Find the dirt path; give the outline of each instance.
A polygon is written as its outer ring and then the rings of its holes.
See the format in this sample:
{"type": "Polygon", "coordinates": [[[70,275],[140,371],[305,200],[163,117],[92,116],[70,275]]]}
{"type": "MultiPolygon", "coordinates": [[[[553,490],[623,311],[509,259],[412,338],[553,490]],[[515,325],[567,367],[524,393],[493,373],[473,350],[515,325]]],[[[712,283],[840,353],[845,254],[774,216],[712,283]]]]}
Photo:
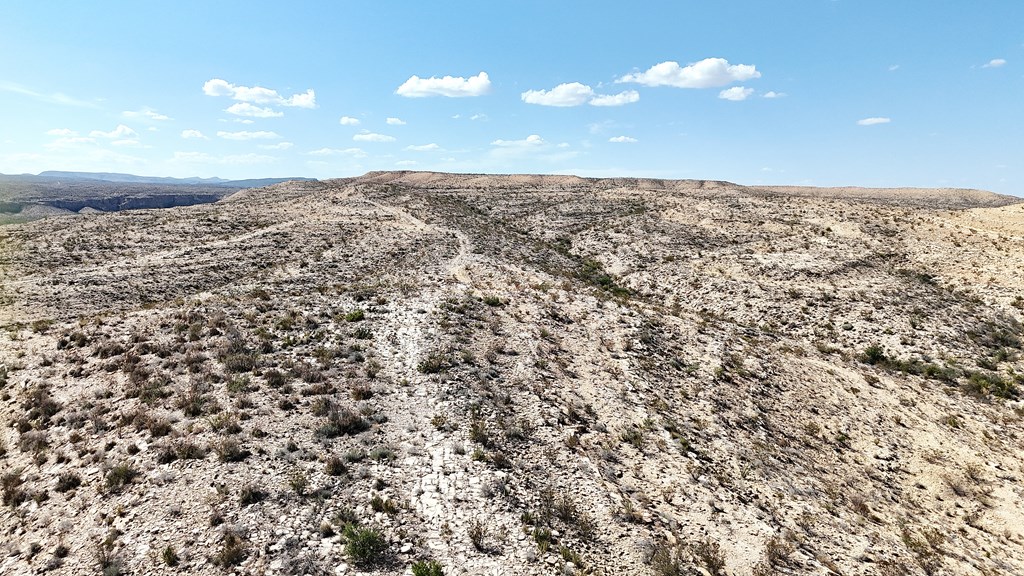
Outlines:
{"type": "Polygon", "coordinates": [[[429,224],[419,219],[398,207],[385,205],[366,197],[364,201],[392,215],[400,222],[404,222],[408,228],[423,232],[430,231],[452,235],[458,240],[459,246],[458,252],[449,262],[446,267],[448,273],[460,283],[471,287],[473,283],[468,270],[470,255],[471,242],[466,234],[459,230],[429,224]]]}

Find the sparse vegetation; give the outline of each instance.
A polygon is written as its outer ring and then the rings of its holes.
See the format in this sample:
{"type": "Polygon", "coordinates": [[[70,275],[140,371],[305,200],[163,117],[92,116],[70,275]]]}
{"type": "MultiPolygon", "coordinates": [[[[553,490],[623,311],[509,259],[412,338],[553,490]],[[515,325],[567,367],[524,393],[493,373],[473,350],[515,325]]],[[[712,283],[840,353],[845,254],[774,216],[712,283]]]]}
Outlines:
{"type": "Polygon", "coordinates": [[[433,576],[464,566],[469,570],[688,575],[878,572],[882,576],[954,572],[1011,573],[1024,564],[1011,521],[1023,512],[1014,495],[1024,382],[1016,210],[971,210],[933,208],[914,210],[896,200],[819,198],[777,189],[658,181],[562,179],[379,173],[373,181],[293,183],[189,211],[70,216],[29,226],[0,227],[0,304],[14,303],[1,333],[0,389],[3,527],[11,573],[188,571],[328,573],[343,562],[358,572],[388,571],[433,576]]]}
{"type": "Polygon", "coordinates": [[[352,524],[347,524],[341,532],[345,543],[345,553],[357,564],[363,566],[371,566],[385,561],[388,546],[385,537],[378,529],[371,527],[362,527],[352,524]]]}

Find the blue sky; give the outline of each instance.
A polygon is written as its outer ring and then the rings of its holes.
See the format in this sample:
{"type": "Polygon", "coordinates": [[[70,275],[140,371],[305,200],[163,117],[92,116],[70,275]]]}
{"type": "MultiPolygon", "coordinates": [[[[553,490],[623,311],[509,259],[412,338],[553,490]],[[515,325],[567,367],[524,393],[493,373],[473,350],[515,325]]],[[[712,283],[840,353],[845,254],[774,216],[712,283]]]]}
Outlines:
{"type": "Polygon", "coordinates": [[[847,0],[714,0],[647,3],[530,1],[524,2],[49,2],[5,0],[0,8],[0,173],[34,173],[44,170],[114,171],[159,176],[218,176],[226,178],[285,176],[339,177],[392,169],[723,179],[748,184],[975,187],[1024,196],[1024,2],[1013,0],[964,2],[847,0]]]}

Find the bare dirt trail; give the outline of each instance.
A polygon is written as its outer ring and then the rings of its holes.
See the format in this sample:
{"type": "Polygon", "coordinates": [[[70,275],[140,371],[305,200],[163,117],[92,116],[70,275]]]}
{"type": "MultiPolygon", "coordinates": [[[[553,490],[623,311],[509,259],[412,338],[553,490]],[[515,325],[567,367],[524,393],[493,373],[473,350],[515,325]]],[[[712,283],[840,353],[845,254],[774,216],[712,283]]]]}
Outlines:
{"type": "Polygon", "coordinates": [[[419,219],[400,208],[386,205],[365,197],[364,201],[394,216],[397,220],[418,231],[430,231],[452,235],[458,240],[459,248],[457,253],[449,262],[446,267],[449,274],[462,284],[472,286],[473,282],[468,271],[471,255],[471,243],[467,235],[460,230],[429,224],[419,219]]]}

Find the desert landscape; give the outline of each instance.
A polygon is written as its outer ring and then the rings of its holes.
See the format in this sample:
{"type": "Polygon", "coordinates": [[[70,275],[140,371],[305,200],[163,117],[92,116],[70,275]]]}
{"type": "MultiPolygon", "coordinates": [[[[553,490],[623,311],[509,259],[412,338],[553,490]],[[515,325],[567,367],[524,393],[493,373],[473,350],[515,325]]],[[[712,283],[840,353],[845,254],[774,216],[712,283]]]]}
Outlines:
{"type": "Polygon", "coordinates": [[[137,574],[690,575],[1024,575],[1024,199],[975,190],[757,187],[714,181],[396,171],[335,180],[287,182],[235,192],[215,202],[169,208],[66,215],[0,227],[0,464],[2,491],[0,574],[137,574]]]}

